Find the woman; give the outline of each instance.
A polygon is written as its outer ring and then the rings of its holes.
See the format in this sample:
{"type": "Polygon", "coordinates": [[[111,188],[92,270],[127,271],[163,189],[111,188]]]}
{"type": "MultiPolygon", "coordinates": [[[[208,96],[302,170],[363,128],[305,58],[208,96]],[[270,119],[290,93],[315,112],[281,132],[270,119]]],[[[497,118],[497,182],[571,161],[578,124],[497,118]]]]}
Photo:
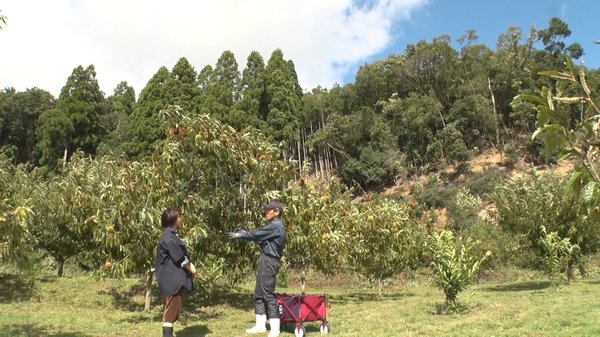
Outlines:
{"type": "Polygon", "coordinates": [[[184,243],[176,234],[176,230],[181,227],[182,216],[180,210],[175,208],[167,208],[163,213],[161,219],[161,223],[163,231],[156,250],[155,267],[155,272],[161,293],[165,299],[162,323],[163,337],[173,337],[173,329],[174,322],[178,320],[182,308],[184,291],[190,292],[194,289],[192,279],[196,273],[196,267],[191,263],[187,249],[184,243]]]}

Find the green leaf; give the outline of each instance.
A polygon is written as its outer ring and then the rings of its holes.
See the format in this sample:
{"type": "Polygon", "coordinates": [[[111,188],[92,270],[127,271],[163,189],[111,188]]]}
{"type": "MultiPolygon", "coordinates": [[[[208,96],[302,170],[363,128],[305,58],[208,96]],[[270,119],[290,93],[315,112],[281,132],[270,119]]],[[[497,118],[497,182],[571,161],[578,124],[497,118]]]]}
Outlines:
{"type": "Polygon", "coordinates": [[[567,182],[565,189],[566,192],[573,195],[579,195],[581,190],[582,176],[583,172],[579,170],[573,173],[567,182]]]}
{"type": "Polygon", "coordinates": [[[538,136],[542,134],[545,128],[544,127],[540,127],[535,130],[535,131],[532,135],[532,140],[535,140],[538,136]]]}
{"type": "Polygon", "coordinates": [[[545,126],[545,125],[550,123],[552,119],[553,115],[553,113],[548,107],[544,106],[538,106],[537,109],[538,112],[536,117],[537,119],[537,125],[540,126],[545,126]]]}
{"type": "Polygon", "coordinates": [[[523,100],[524,101],[539,105],[541,105],[545,104],[545,99],[542,97],[538,95],[528,94],[522,94],[515,97],[515,99],[519,98],[523,100]]]}
{"type": "Polygon", "coordinates": [[[542,76],[553,78],[559,80],[565,80],[573,82],[577,82],[575,78],[570,74],[556,71],[543,71],[538,73],[541,77],[542,76]]]}
{"type": "Polygon", "coordinates": [[[583,194],[582,195],[583,199],[588,205],[595,204],[598,198],[598,191],[599,183],[595,181],[591,181],[587,183],[583,190],[583,194]]]}
{"type": "Polygon", "coordinates": [[[560,158],[559,156],[559,161],[565,160],[574,157],[579,157],[580,153],[574,149],[565,149],[561,154],[560,158]]]}
{"type": "Polygon", "coordinates": [[[586,99],[584,98],[586,97],[554,97],[554,100],[558,102],[561,102],[569,104],[573,104],[578,103],[586,99]]]}
{"type": "Polygon", "coordinates": [[[546,158],[550,158],[550,157],[555,150],[562,146],[565,142],[565,135],[564,130],[562,127],[554,125],[550,125],[545,128],[545,138],[544,136],[545,152],[546,158]]]}

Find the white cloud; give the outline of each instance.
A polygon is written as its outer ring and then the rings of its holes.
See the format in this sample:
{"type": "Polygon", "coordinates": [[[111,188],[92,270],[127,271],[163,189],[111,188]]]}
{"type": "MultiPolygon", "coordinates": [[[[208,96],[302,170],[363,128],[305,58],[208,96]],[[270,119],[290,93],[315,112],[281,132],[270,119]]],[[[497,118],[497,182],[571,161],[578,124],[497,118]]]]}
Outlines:
{"type": "Polygon", "coordinates": [[[57,95],[75,66],[94,64],[101,88],[109,96],[120,81],[125,80],[139,92],[162,65],[171,69],[180,57],[185,57],[198,71],[207,64],[214,65],[223,51],[228,50],[233,52],[242,71],[250,51],[257,50],[267,62],[273,49],[280,48],[284,53],[284,57],[294,61],[301,86],[306,90],[320,85],[327,87],[342,80],[343,76],[369,57],[381,51],[390,44],[394,24],[408,19],[412,11],[423,6],[427,0],[363,0],[359,3],[351,0],[306,0],[302,1],[274,0],[102,0],[62,0],[58,1],[36,0],[18,0],[3,5],[2,12],[8,18],[7,24],[0,33],[0,88],[13,86],[19,91],[36,86],[57,95]]]}

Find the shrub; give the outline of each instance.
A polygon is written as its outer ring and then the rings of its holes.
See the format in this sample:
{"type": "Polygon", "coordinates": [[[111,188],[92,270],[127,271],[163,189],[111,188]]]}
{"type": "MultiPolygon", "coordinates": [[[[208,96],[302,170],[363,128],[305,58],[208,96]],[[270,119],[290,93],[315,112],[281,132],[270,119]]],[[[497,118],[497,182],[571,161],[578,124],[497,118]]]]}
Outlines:
{"type": "Polygon", "coordinates": [[[581,248],[576,244],[571,244],[570,239],[568,238],[561,239],[556,231],[548,234],[543,226],[541,226],[541,230],[542,234],[540,238],[540,242],[544,253],[544,264],[548,273],[552,276],[554,276],[564,271],[567,279],[569,281],[573,279],[574,269],[575,266],[580,265],[581,259],[581,248]]]}
{"type": "Polygon", "coordinates": [[[466,182],[465,185],[473,196],[478,196],[484,198],[488,198],[488,194],[492,192],[500,182],[501,182],[505,175],[502,170],[497,167],[493,167],[481,172],[474,174],[469,181],[466,182]]]}
{"type": "Polygon", "coordinates": [[[482,202],[481,198],[471,195],[467,189],[463,187],[454,195],[454,202],[449,204],[448,210],[451,217],[452,228],[456,231],[460,231],[464,228],[470,227],[479,220],[478,214],[482,206],[482,202]]]}
{"type": "Polygon", "coordinates": [[[503,165],[507,166],[508,167],[514,167],[518,160],[517,151],[514,145],[508,145],[505,150],[506,155],[503,161],[503,165]]]}
{"type": "Polygon", "coordinates": [[[436,286],[443,290],[445,297],[445,303],[442,311],[447,312],[455,312],[461,309],[458,300],[458,294],[464,290],[473,282],[483,263],[491,258],[492,254],[489,250],[482,258],[476,257],[472,252],[473,248],[479,243],[468,239],[462,244],[456,242],[453,234],[449,231],[443,231],[432,236],[432,249],[433,257],[432,264],[434,275],[434,282],[436,286]]]}
{"type": "Polygon", "coordinates": [[[545,253],[539,238],[543,236],[542,227],[551,232],[556,232],[560,238],[570,238],[571,242],[578,245],[584,254],[598,251],[598,240],[600,236],[600,227],[592,222],[593,217],[584,217],[583,206],[580,200],[574,200],[564,194],[564,180],[560,177],[548,175],[541,176],[533,174],[513,181],[508,181],[498,186],[490,196],[497,208],[499,225],[505,231],[516,237],[524,238],[525,249],[531,249],[537,256],[543,257],[545,253]]]}

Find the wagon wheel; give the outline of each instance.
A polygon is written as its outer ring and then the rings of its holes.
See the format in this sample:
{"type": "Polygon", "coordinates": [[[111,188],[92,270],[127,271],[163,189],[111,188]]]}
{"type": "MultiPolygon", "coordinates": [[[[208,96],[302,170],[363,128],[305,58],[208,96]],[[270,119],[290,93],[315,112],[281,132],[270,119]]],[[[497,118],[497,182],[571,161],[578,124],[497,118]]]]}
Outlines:
{"type": "Polygon", "coordinates": [[[331,332],[331,330],[329,324],[327,322],[323,322],[320,327],[320,330],[321,334],[326,334],[330,332],[331,332]]]}
{"type": "Polygon", "coordinates": [[[294,333],[295,337],[302,337],[306,336],[306,331],[304,326],[300,324],[298,324],[294,330],[294,333]]]}

